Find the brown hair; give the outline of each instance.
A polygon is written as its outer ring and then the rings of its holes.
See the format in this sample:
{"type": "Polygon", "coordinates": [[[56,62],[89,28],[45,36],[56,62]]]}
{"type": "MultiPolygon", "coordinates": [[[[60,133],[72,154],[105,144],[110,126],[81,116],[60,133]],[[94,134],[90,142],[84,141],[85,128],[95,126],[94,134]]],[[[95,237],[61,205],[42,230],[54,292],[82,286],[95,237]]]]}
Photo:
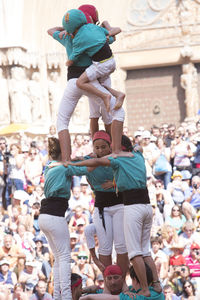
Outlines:
{"type": "Polygon", "coordinates": [[[50,157],[54,160],[57,160],[59,157],[61,153],[61,151],[60,144],[58,139],[54,137],[50,137],[49,139],[48,137],[48,153],[50,157]]]}

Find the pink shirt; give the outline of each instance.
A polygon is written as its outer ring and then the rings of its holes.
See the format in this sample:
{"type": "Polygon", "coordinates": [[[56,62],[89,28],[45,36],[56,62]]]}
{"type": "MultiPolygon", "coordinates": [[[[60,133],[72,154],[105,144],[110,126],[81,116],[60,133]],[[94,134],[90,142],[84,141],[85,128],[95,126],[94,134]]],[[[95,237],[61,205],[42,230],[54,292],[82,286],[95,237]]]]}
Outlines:
{"type": "Polygon", "coordinates": [[[185,257],[186,263],[186,264],[192,272],[190,275],[190,277],[200,277],[200,262],[197,260],[193,260],[191,256],[187,256],[185,257]]]}

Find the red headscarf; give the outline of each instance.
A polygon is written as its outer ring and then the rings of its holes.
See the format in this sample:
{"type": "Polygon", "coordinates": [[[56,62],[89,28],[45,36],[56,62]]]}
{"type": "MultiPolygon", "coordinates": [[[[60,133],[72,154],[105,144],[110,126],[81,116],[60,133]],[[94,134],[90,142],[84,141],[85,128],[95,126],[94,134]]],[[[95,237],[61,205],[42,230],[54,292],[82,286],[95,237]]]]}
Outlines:
{"type": "Polygon", "coordinates": [[[94,134],[93,138],[93,142],[98,139],[101,139],[107,141],[110,145],[111,143],[111,139],[109,134],[102,130],[103,131],[98,131],[94,134]]]}
{"type": "Polygon", "coordinates": [[[92,23],[93,25],[93,19],[92,18],[88,13],[84,12],[82,13],[84,13],[87,20],[87,23],[92,23]]]}
{"type": "Polygon", "coordinates": [[[83,5],[78,8],[78,9],[82,11],[85,15],[86,12],[89,16],[91,16],[92,19],[95,25],[99,20],[98,19],[98,12],[96,8],[94,7],[96,6],[90,5],[83,5]]]}
{"type": "Polygon", "coordinates": [[[104,277],[106,277],[110,275],[122,275],[122,271],[120,267],[117,265],[110,265],[106,267],[104,271],[104,277]]]}

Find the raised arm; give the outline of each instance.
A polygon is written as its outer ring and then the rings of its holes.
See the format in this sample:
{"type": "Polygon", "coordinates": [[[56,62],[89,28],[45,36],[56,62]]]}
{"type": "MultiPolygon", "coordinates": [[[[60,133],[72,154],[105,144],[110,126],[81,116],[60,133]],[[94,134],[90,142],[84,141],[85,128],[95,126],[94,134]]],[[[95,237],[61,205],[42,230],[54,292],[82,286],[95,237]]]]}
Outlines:
{"type": "Polygon", "coordinates": [[[60,31],[64,31],[64,28],[62,27],[55,27],[48,29],[47,32],[50,36],[53,36],[54,32],[58,31],[62,32],[60,31]]]}
{"type": "Polygon", "coordinates": [[[108,29],[109,35],[110,36],[114,36],[120,33],[121,31],[122,30],[118,27],[112,27],[109,31],[108,29]]]}

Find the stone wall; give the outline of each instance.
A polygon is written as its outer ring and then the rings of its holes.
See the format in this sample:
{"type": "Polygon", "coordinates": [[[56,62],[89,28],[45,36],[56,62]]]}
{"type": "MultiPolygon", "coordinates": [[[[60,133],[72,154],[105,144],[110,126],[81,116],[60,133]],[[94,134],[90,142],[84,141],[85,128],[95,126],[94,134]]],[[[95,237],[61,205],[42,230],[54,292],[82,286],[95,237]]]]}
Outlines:
{"type": "Polygon", "coordinates": [[[170,66],[172,67],[149,68],[150,69],[133,70],[127,71],[126,89],[127,97],[127,111],[128,125],[132,133],[139,126],[143,126],[146,128],[150,128],[154,124],[159,125],[164,122],[177,124],[184,120],[185,116],[184,91],[181,87],[180,84],[181,66],[170,66]]]}

